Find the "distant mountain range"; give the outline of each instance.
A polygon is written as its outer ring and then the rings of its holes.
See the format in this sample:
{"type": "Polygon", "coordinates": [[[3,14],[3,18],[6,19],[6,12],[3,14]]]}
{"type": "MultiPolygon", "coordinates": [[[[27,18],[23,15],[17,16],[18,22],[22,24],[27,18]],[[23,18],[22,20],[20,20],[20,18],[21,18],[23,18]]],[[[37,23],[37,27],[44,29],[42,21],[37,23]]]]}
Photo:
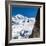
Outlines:
{"type": "Polygon", "coordinates": [[[15,38],[13,37],[22,38],[28,38],[30,34],[31,35],[32,34],[32,30],[34,26],[35,22],[35,18],[33,17],[29,18],[20,14],[15,15],[17,16],[12,16],[12,37],[15,38]]]}
{"type": "Polygon", "coordinates": [[[27,23],[30,22],[35,22],[35,18],[34,17],[30,18],[27,17],[19,14],[15,15],[17,16],[12,17],[12,24],[19,24],[27,22],[27,23]]]}

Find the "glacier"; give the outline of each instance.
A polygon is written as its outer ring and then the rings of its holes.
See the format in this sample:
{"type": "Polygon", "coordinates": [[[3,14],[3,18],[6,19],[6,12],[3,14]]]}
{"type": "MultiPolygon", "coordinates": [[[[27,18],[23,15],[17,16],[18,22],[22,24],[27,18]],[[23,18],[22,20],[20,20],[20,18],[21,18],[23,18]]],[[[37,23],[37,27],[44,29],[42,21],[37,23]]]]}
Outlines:
{"type": "Polygon", "coordinates": [[[35,17],[31,17],[29,18],[20,14],[15,15],[17,16],[12,16],[12,38],[19,39],[29,38],[29,37],[32,33],[33,28],[35,23],[35,17]]]}

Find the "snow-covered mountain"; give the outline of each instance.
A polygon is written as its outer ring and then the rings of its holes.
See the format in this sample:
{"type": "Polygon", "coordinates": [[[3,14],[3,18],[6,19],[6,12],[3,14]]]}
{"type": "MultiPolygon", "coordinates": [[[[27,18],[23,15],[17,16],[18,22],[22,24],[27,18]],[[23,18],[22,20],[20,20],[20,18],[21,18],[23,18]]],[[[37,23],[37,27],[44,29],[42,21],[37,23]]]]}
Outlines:
{"type": "Polygon", "coordinates": [[[30,38],[28,37],[32,34],[32,30],[34,26],[35,22],[35,18],[34,17],[30,18],[27,17],[20,14],[15,15],[17,16],[12,16],[12,36],[13,38],[16,37],[19,39],[20,38],[30,38]]]}

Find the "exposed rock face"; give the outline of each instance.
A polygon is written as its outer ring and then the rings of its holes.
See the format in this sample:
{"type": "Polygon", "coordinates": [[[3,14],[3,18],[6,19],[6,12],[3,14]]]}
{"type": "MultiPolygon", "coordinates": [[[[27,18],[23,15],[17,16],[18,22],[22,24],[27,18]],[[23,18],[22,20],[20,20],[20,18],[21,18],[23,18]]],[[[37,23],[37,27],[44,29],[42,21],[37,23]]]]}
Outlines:
{"type": "Polygon", "coordinates": [[[40,11],[38,9],[38,13],[36,17],[36,21],[34,27],[32,35],[32,37],[35,37],[33,38],[38,37],[36,38],[40,37],[40,11]]]}

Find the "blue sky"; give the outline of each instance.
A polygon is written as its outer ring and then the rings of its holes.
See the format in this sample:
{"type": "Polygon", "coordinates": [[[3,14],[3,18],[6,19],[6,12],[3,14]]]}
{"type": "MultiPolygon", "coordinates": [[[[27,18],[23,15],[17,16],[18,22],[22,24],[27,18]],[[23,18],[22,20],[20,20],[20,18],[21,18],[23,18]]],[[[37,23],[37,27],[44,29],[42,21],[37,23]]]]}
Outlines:
{"type": "Polygon", "coordinates": [[[24,16],[31,17],[35,17],[37,15],[38,9],[37,7],[30,7],[32,6],[28,7],[27,6],[25,7],[17,6],[13,5],[11,8],[12,10],[11,11],[11,15],[14,16],[18,14],[20,14],[24,16]]]}

